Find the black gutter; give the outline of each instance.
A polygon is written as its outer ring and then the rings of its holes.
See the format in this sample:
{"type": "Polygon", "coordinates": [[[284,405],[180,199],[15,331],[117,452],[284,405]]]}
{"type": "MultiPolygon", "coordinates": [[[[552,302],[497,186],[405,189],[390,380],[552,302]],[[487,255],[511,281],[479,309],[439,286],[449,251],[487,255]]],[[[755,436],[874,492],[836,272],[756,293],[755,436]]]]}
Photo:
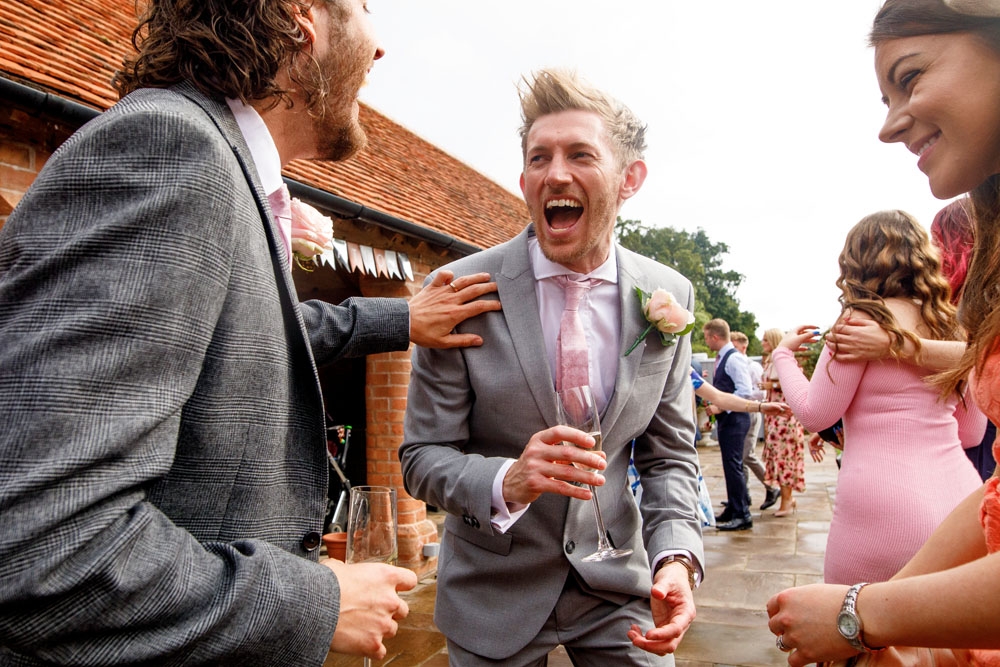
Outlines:
{"type": "Polygon", "coordinates": [[[454,251],[462,255],[468,255],[478,252],[482,249],[445,234],[390,215],[325,191],[286,177],[285,181],[291,194],[334,213],[338,217],[350,220],[356,220],[376,225],[397,232],[426,241],[430,244],[454,251]]]}
{"type": "MultiPolygon", "coordinates": [[[[414,223],[365,206],[293,179],[284,178],[291,194],[329,210],[341,218],[373,224],[457,253],[461,255],[470,255],[482,249],[443,233],[423,227],[414,223]]],[[[50,93],[45,92],[17,82],[0,75],[0,100],[28,109],[78,128],[101,113],[96,109],[50,93]]]]}
{"type": "Polygon", "coordinates": [[[79,127],[98,115],[100,111],[91,107],[21,84],[0,75],[0,98],[12,104],[30,109],[75,127],[79,127]]]}

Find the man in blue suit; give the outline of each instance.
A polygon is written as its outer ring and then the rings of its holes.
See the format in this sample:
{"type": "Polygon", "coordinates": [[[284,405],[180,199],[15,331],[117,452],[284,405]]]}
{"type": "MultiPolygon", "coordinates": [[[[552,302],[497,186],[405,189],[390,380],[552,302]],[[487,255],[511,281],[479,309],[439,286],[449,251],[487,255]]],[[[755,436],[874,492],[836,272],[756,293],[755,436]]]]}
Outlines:
{"type": "Polygon", "coordinates": [[[381,51],[373,36],[363,0],[260,0],[256,2],[151,0],[136,37],[141,50],[115,78],[123,100],[75,134],[52,157],[0,232],[0,562],[0,665],[321,665],[330,650],[380,658],[408,607],[396,592],[416,585],[414,573],[387,565],[317,562],[327,489],[324,411],[316,367],[342,357],[406,349],[411,341],[431,346],[480,344],[478,336],[450,334],[463,318],[499,308],[497,301],[472,300],[496,288],[481,274],[454,280],[446,271],[408,303],[402,299],[353,299],[341,305],[297,301],[285,243],[288,231],[272,211],[284,164],[296,158],[345,160],[364,144],[356,94],[381,51]]]}
{"type": "MultiPolygon", "coordinates": [[[[750,427],[750,417],[748,413],[723,411],[716,418],[724,474],[727,490],[727,507],[717,518],[717,529],[722,531],[746,530],[753,526],[749,505],[749,497],[743,463],[744,441],[750,427]]],[[[707,346],[717,353],[713,378],[713,384],[718,390],[736,395],[749,400],[753,394],[753,390],[747,357],[739,352],[731,342],[729,324],[724,320],[717,318],[706,323],[702,329],[707,346]]]]}

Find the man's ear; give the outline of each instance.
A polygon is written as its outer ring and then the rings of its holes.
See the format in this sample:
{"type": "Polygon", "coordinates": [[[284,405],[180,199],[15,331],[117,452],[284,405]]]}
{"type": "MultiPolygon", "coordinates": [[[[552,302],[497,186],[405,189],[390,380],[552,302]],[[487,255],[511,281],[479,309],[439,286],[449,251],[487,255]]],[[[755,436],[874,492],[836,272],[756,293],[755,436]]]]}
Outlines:
{"type": "Polygon", "coordinates": [[[310,5],[309,7],[296,11],[293,17],[306,37],[310,45],[315,44],[317,40],[317,36],[315,20],[315,13],[314,6],[310,5]]]}
{"type": "Polygon", "coordinates": [[[648,171],[646,164],[643,160],[634,160],[626,169],[624,179],[620,188],[619,195],[622,200],[630,198],[639,191],[647,175],[648,171]]]}

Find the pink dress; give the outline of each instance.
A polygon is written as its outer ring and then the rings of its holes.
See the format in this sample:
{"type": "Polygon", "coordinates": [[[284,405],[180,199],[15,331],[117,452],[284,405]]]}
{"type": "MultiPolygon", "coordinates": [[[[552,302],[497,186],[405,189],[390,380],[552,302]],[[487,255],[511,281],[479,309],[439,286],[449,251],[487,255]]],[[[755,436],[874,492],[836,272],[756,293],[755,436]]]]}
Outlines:
{"type": "Polygon", "coordinates": [[[914,554],[955,506],[983,483],[962,447],[978,444],[985,430],[986,417],[968,401],[967,411],[955,395],[940,401],[937,390],[924,383],[925,372],[918,367],[890,360],[846,363],[832,359],[829,349],[824,349],[810,382],[802,372],[789,349],[780,347],[771,354],[788,404],[805,427],[814,433],[843,418],[845,444],[824,563],[824,578],[827,583],[848,584],[885,581],[897,572],[914,554]]]}

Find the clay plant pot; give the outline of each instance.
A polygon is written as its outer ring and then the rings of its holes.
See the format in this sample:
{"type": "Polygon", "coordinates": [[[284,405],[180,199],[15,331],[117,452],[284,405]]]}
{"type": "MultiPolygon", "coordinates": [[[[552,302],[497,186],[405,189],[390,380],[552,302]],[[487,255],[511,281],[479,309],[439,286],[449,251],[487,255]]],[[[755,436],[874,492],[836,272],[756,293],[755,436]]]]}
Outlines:
{"type": "Polygon", "coordinates": [[[323,535],[322,539],[326,547],[328,556],[337,560],[344,561],[346,556],[346,551],[347,533],[343,532],[334,532],[323,535]]]}

